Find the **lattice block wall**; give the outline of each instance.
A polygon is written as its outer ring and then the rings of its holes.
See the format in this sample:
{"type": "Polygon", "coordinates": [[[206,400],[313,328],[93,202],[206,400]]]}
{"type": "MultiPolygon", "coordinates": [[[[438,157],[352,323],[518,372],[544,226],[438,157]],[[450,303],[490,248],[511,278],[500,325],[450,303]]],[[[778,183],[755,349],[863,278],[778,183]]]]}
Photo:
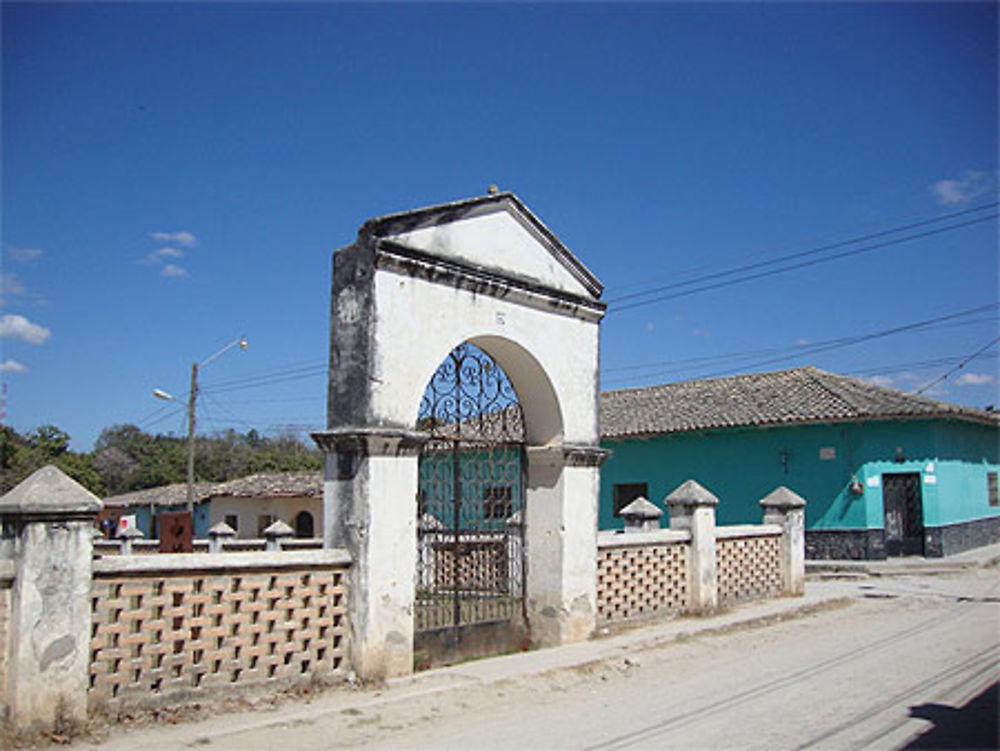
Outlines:
{"type": "Polygon", "coordinates": [[[780,595],[782,591],[780,548],[780,535],[719,539],[716,543],[719,603],[732,602],[780,595]]]}
{"type": "Polygon", "coordinates": [[[682,611],[688,606],[688,585],[687,580],[689,544],[659,544],[600,548],[598,552],[598,573],[597,592],[598,622],[612,622],[682,611]]]}
{"type": "Polygon", "coordinates": [[[347,669],[346,569],[322,570],[304,568],[265,572],[95,577],[92,592],[92,630],[89,698],[92,706],[118,700],[147,701],[183,691],[188,693],[334,672],[347,669]]]}

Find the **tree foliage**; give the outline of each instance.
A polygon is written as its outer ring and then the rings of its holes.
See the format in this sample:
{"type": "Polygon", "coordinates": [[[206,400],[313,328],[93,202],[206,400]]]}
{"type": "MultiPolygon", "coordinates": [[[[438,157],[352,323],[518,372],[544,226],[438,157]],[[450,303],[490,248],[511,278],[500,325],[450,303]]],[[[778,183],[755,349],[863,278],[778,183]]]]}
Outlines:
{"type": "MultiPolygon", "coordinates": [[[[106,497],[162,485],[186,481],[187,440],[179,437],[146,433],[133,424],[111,426],[100,433],[92,452],[80,453],[69,450],[70,436],[54,426],[42,426],[24,436],[9,427],[0,426],[0,492],[7,492],[37,469],[47,464],[54,464],[96,494],[106,497]]],[[[229,430],[195,440],[195,477],[197,481],[220,482],[259,472],[318,470],[323,466],[320,451],[305,445],[296,435],[262,436],[255,429],[243,434],[229,430]]]]}
{"type": "Polygon", "coordinates": [[[8,426],[0,426],[0,493],[5,493],[38,469],[52,463],[69,476],[99,496],[104,490],[104,481],[94,465],[91,455],[69,451],[70,436],[54,426],[44,425],[25,435],[21,435],[8,426]]]}

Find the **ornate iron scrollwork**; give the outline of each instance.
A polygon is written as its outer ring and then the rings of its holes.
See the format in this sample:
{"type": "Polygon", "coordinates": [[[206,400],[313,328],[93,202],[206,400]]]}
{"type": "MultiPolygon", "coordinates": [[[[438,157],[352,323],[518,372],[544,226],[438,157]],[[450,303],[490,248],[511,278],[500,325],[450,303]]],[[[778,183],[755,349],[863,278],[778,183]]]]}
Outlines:
{"type": "Polygon", "coordinates": [[[431,434],[420,458],[419,493],[417,508],[418,544],[415,627],[418,632],[454,629],[457,639],[460,627],[511,620],[524,620],[523,513],[525,486],[525,421],[515,389],[496,361],[476,346],[465,343],[454,349],[435,373],[427,387],[420,408],[417,427],[431,434]]]}

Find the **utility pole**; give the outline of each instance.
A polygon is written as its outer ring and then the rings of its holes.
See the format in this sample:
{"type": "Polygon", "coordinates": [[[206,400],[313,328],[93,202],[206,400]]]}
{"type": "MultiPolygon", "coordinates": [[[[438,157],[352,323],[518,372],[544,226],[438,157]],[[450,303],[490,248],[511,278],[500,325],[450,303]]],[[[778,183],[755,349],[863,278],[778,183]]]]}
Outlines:
{"type": "MultiPolygon", "coordinates": [[[[194,468],[195,446],[196,406],[198,390],[197,380],[199,368],[203,367],[236,345],[244,352],[247,348],[247,337],[240,337],[226,345],[202,362],[193,362],[191,368],[190,389],[187,403],[188,421],[187,456],[187,485],[186,504],[187,510],[192,516],[193,525],[194,499],[194,468]]],[[[154,389],[153,394],[156,398],[176,402],[180,401],[161,389],[154,389]]]]}
{"type": "Polygon", "coordinates": [[[188,403],[188,430],[187,453],[187,486],[186,501],[187,511],[193,515],[194,507],[194,469],[195,447],[195,433],[198,362],[193,362],[191,370],[191,379],[188,403]]]}

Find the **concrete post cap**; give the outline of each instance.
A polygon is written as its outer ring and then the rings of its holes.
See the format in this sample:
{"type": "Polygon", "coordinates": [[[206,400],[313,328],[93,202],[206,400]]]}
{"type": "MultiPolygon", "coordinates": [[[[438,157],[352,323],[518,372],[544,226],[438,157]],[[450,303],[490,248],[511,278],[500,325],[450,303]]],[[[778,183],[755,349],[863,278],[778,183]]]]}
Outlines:
{"type": "Polygon", "coordinates": [[[228,537],[235,537],[237,533],[233,528],[224,521],[220,521],[211,527],[208,531],[209,538],[228,537]]]}
{"type": "Polygon", "coordinates": [[[71,517],[95,515],[104,507],[99,498],[67,475],[54,465],[48,465],[36,471],[0,498],[0,514],[9,515],[54,517],[63,516],[71,517]]]}
{"type": "Polygon", "coordinates": [[[265,537],[270,538],[289,537],[294,535],[294,530],[286,523],[278,519],[265,529],[264,532],[265,537]]]}
{"type": "Polygon", "coordinates": [[[667,506],[717,506],[719,501],[717,497],[693,479],[689,479],[665,497],[664,502],[667,506]]]}
{"type": "Polygon", "coordinates": [[[120,539],[133,539],[142,538],[145,536],[143,532],[137,528],[129,526],[117,533],[116,537],[120,539]]]}
{"type": "Polygon", "coordinates": [[[620,516],[624,518],[631,518],[643,520],[658,519],[664,514],[663,510],[659,508],[645,497],[639,496],[630,503],[620,510],[620,516]]]}
{"type": "Polygon", "coordinates": [[[806,507],[806,500],[783,485],[776,489],[760,500],[760,505],[765,508],[793,509],[806,507]]]}

